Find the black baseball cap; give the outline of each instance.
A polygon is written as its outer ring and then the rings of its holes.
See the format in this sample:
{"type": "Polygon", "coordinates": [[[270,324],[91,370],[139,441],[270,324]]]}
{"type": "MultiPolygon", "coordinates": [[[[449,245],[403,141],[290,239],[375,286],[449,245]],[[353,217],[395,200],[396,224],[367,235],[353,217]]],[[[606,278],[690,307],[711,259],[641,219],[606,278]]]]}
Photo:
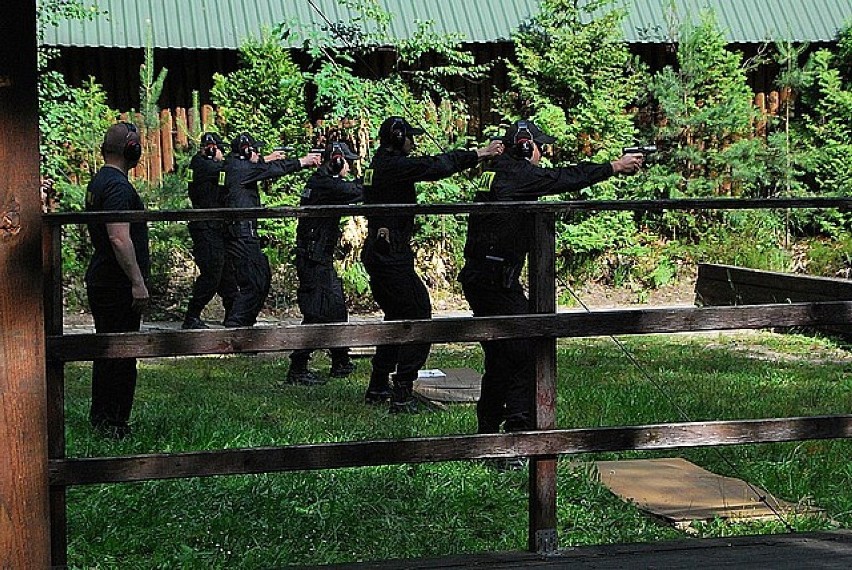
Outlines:
{"type": "Polygon", "coordinates": [[[390,141],[392,137],[392,133],[396,130],[401,130],[406,138],[424,134],[425,132],[423,129],[414,127],[404,118],[400,116],[390,116],[381,125],[379,131],[379,138],[382,143],[390,141]]]}
{"type": "Polygon", "coordinates": [[[326,161],[330,160],[333,155],[340,152],[346,160],[355,160],[360,159],[358,155],[352,152],[348,145],[344,142],[338,141],[328,143],[323,154],[323,160],[326,161]]]}
{"type": "Polygon", "coordinates": [[[556,143],[556,138],[545,133],[530,120],[519,120],[508,128],[504,136],[504,142],[507,146],[514,144],[517,140],[526,138],[531,139],[538,145],[551,144],[556,143]]]}
{"type": "Polygon", "coordinates": [[[238,154],[240,153],[241,149],[247,146],[258,150],[267,144],[263,141],[257,140],[248,133],[240,133],[231,141],[231,149],[233,153],[238,154]]]}
{"type": "Polygon", "coordinates": [[[210,145],[216,145],[222,152],[226,152],[226,148],[225,144],[223,140],[219,134],[214,132],[206,132],[202,134],[200,141],[201,147],[204,148],[210,145]]]}

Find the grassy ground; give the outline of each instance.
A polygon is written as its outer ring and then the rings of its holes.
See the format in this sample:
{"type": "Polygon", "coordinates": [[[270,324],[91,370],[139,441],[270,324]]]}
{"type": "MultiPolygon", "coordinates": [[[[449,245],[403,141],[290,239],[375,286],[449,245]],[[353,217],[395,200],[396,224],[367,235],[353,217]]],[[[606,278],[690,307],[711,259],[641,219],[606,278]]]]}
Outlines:
{"type": "MultiPolygon", "coordinates": [[[[448,463],[79,487],[69,489],[70,563],[77,568],[249,568],[526,549],[527,472],[497,472],[477,462],[448,463]]],[[[455,404],[450,410],[400,417],[361,404],[370,362],[361,360],[353,377],[318,387],[280,385],[287,369],[287,357],[176,358],[141,362],[132,438],[117,443],[92,434],[86,423],[90,366],[70,365],[67,370],[68,456],[96,456],[467,433],[476,431],[473,407],[455,404]]],[[[778,417],[852,412],[852,357],[828,341],[799,336],[764,333],[739,336],[641,337],[623,341],[647,372],[640,373],[610,340],[563,340],[559,342],[559,427],[608,426],[696,420],[778,417]]],[[[852,528],[852,441],[843,440],[646,453],[602,454],[560,459],[558,513],[561,546],[671,539],[686,536],[617,499],[596,481],[592,460],[679,455],[717,473],[744,478],[779,497],[822,507],[826,517],[790,521],[797,530],[852,528]]],[[[428,367],[480,367],[481,355],[477,345],[434,347],[428,367]]],[[[740,526],[718,521],[694,527],[699,537],[785,531],[779,520],[740,526]]],[[[328,361],[319,357],[315,366],[325,372],[328,361]]]]}

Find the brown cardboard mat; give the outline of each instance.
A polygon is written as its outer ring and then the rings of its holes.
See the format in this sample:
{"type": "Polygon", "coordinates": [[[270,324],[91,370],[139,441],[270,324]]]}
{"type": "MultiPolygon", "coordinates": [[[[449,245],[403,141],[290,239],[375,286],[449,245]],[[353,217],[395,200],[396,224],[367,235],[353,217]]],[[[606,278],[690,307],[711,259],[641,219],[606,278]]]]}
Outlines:
{"type": "Polygon", "coordinates": [[[778,518],[776,512],[784,516],[792,514],[817,514],[819,510],[806,506],[790,503],[771,496],[764,491],[739,479],[721,476],[706,470],[682,458],[663,458],[643,460],[601,461],[595,463],[601,482],[622,499],[633,503],[639,508],[664,519],[677,526],[687,526],[693,521],[719,518],[739,521],[778,518]],[[760,500],[761,496],[766,498],[766,503],[760,500]]]}
{"type": "Polygon", "coordinates": [[[451,403],[469,403],[478,401],[480,393],[481,375],[476,371],[470,368],[449,368],[443,369],[421,370],[418,378],[414,383],[414,391],[422,397],[434,402],[451,403]]]}

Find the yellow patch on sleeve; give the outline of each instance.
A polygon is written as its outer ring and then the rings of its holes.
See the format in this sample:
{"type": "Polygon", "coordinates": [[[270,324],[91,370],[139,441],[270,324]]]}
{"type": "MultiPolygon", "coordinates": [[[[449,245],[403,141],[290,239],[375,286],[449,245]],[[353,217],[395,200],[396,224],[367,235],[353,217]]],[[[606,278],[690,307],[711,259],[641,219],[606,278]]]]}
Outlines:
{"type": "Polygon", "coordinates": [[[491,171],[486,171],[481,174],[476,183],[477,189],[484,191],[490,191],[492,185],[495,177],[495,172],[491,171]]]}
{"type": "Polygon", "coordinates": [[[373,180],[374,170],[369,168],[365,170],[363,180],[363,185],[366,186],[372,186],[373,180]]]}
{"type": "Polygon", "coordinates": [[[219,172],[218,180],[218,184],[221,186],[225,186],[225,181],[226,175],[225,177],[225,172],[224,170],[219,172]]]}

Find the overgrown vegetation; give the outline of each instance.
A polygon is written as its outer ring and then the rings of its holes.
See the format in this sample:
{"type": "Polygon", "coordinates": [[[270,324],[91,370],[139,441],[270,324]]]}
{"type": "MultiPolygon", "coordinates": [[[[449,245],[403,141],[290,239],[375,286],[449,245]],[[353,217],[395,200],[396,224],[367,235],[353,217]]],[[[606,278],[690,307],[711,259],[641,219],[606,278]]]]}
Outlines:
{"type": "MultiPolygon", "coordinates": [[[[526,549],[527,471],[499,473],[479,462],[446,463],[180,480],[71,488],[68,495],[70,563],[75,568],[257,568],[526,549]]],[[[68,365],[66,379],[68,457],[102,456],[474,433],[476,420],[473,405],[455,404],[447,410],[402,417],[388,415],[385,409],[364,406],[361,399],[369,377],[369,362],[359,360],[354,376],[312,388],[283,384],[289,360],[285,355],[208,358],[142,360],[134,416],[134,435],[121,443],[99,438],[88,427],[89,365],[68,365]]],[[[849,362],[832,342],[803,336],[753,333],[744,336],[646,337],[623,341],[652,377],[640,373],[610,340],[563,340],[558,347],[558,427],[565,428],[849,413],[852,402],[849,362]]],[[[718,521],[694,525],[694,534],[681,532],[622,502],[598,482],[593,461],[678,456],[718,474],[745,479],[781,499],[824,509],[825,515],[787,520],[798,531],[852,527],[852,442],[845,439],[781,444],[562,457],[558,465],[558,518],[562,546],[787,532],[779,520],[743,524],[718,521]]],[[[436,347],[427,367],[480,367],[482,355],[476,346],[436,347]]],[[[317,368],[328,367],[328,360],[321,357],[317,368]]]]}
{"type": "MultiPolygon", "coordinates": [[[[729,49],[711,11],[692,24],[671,9],[671,24],[660,39],[675,48],[676,63],[653,74],[630,53],[620,30],[624,14],[613,0],[543,0],[538,15],[515,32],[515,56],[507,64],[511,88],[499,98],[498,110],[505,123],[528,115],[559,139],[545,160],[556,165],[613,159],[627,143],[657,141],[662,149],[640,176],[597,184],[580,197],[591,199],[636,199],[698,197],[848,196],[852,182],[852,31],[844,28],[835,49],[807,50],[778,38],[766,51],[779,65],[780,113],[761,117],[745,78],[754,62],[729,49]]],[[[246,129],[271,144],[294,145],[294,156],[308,149],[317,135],[333,129],[369,161],[379,123],[389,114],[400,114],[426,129],[418,150],[429,154],[472,144],[466,100],[448,89],[446,77],[481,78],[495,63],[479,64],[461,47],[462,38],[436,33],[430,22],[419,22],[415,37],[401,41],[390,34],[393,17],[375,0],[339,0],[356,14],[352,19],[312,28],[300,22],[286,22],[241,46],[241,69],[215,77],[211,96],[218,113],[212,126],[228,137],[246,129]],[[380,77],[366,67],[364,57],[380,48],[394,53],[393,71],[380,77]],[[278,40],[285,34],[299,34],[312,61],[304,70],[278,40]],[[308,125],[308,116],[323,117],[319,125],[308,125]]],[[[804,210],[793,212],[672,212],[640,215],[624,212],[577,215],[558,223],[559,276],[563,281],[590,280],[646,291],[684,277],[683,270],[702,260],[778,270],[804,270],[830,276],[847,276],[852,269],[847,248],[840,246],[850,231],[849,212],[804,210]]],[[[107,94],[93,81],[71,88],[56,73],[41,74],[43,174],[55,181],[60,210],[81,209],[83,188],[100,163],[98,149],[104,128],[120,113],[106,104],[107,94]]],[[[455,280],[466,230],[465,216],[420,216],[415,236],[419,267],[435,295],[458,293],[455,280]]],[[[181,313],[191,280],[172,267],[190,268],[187,233],[177,226],[157,230],[156,238],[168,247],[168,262],[152,289],[159,311],[181,313]]],[[[287,310],[293,306],[295,282],[291,260],[295,220],[264,223],[265,242],[275,273],[270,309],[287,310]]],[[[370,307],[365,273],[358,260],[363,233],[362,220],[347,220],[341,267],[347,291],[357,305],[370,307]]],[[[75,304],[88,247],[80,228],[67,228],[64,248],[69,304],[75,304]]],[[[469,200],[473,188],[464,175],[419,187],[423,202],[452,202],[469,200]]],[[[182,192],[184,170],[180,168],[159,185],[143,189],[152,208],[188,207],[182,192]]],[[[100,13],[82,0],[41,2],[40,26],[52,25],[60,18],[98,17],[100,13]]],[[[296,204],[305,174],[287,177],[264,188],[264,203],[270,207],[296,204]]],[[[158,78],[148,57],[142,72],[154,106],[164,71],[158,78]]],[[[184,165],[195,146],[178,150],[176,161],[184,165]]],[[[491,126],[483,136],[499,132],[491,126]]]]}

